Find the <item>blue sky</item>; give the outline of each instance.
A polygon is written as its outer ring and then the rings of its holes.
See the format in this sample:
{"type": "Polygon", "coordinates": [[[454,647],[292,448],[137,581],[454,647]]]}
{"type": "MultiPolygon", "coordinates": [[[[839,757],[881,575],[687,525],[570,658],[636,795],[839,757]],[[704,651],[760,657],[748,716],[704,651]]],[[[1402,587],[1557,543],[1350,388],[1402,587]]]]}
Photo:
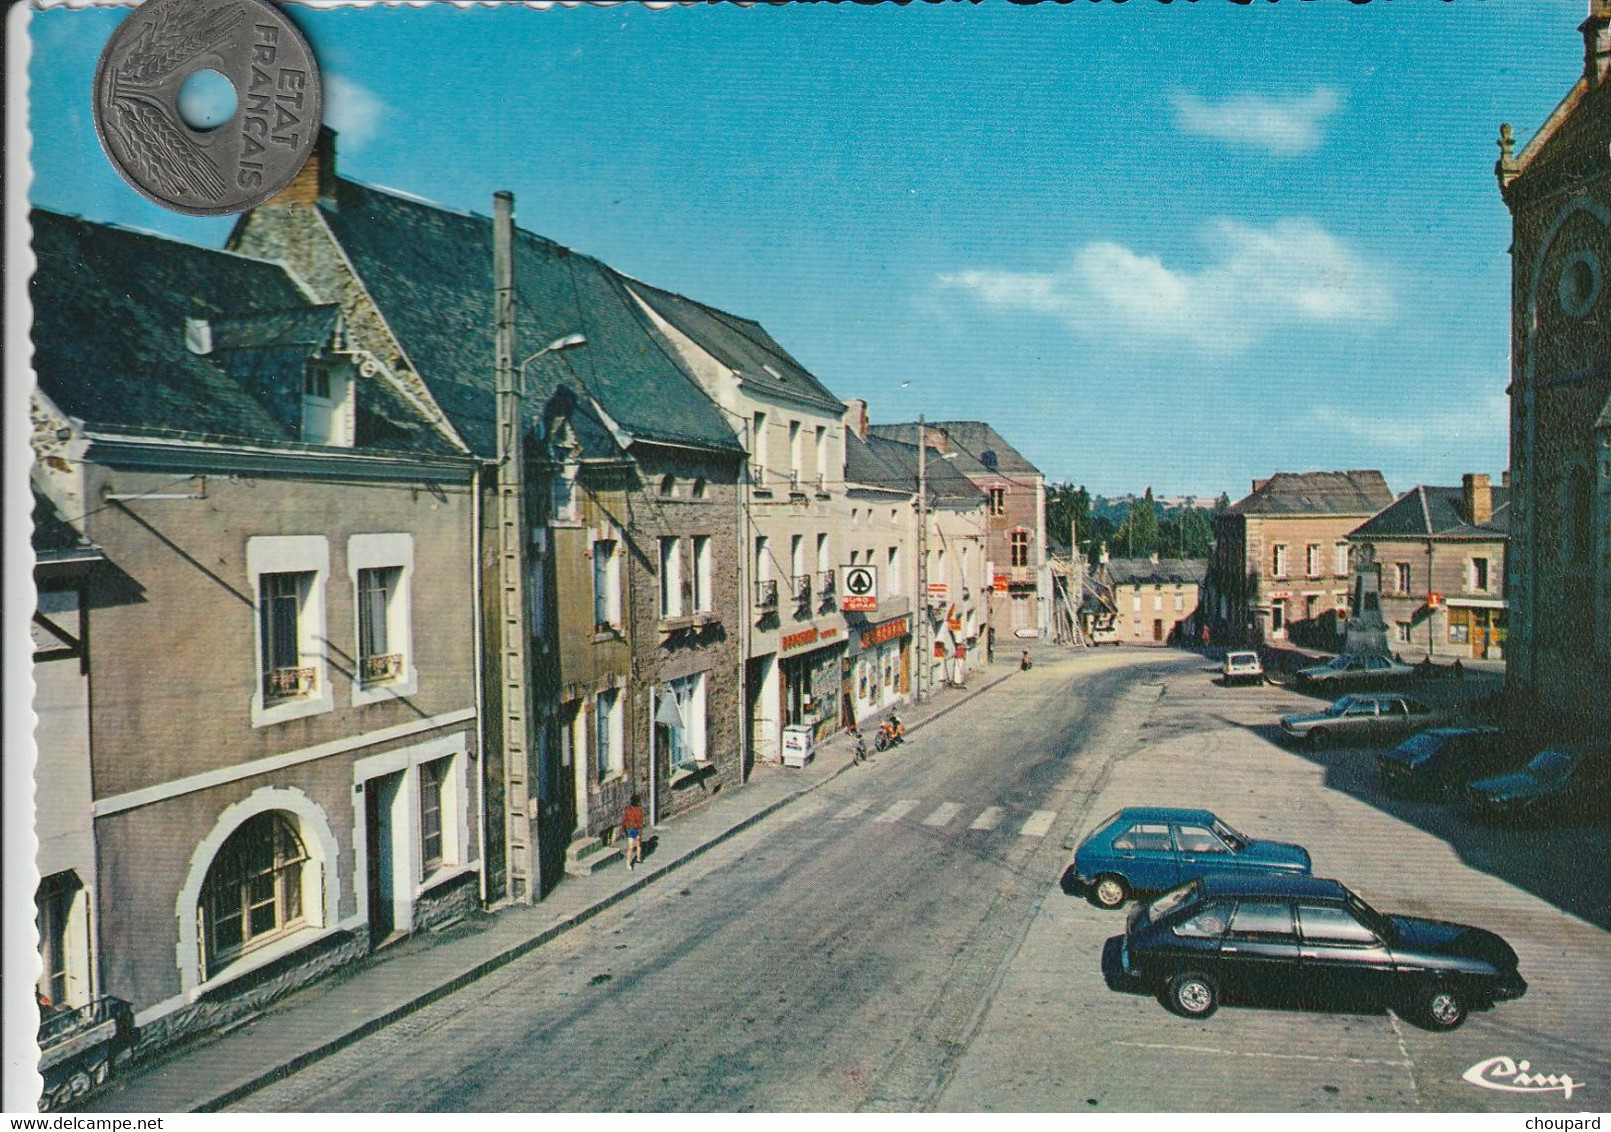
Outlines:
{"type": "MultiPolygon", "coordinates": [[[[841,397],[865,396],[874,420],[986,418],[1047,473],[1105,492],[1245,494],[1250,478],[1281,470],[1380,467],[1395,490],[1506,466],[1510,226],[1491,174],[1501,120],[1528,139],[1578,75],[1585,0],[1514,3],[1149,4],[642,9],[291,9],[323,65],[344,175],[487,214],[495,189],[514,190],[520,224],[651,281],[758,320],[841,397]]],[[[230,222],[184,218],[144,202],[111,172],[95,140],[88,99],[94,62],[122,12],[51,9],[32,18],[35,204],[220,245],[230,222]]]]}

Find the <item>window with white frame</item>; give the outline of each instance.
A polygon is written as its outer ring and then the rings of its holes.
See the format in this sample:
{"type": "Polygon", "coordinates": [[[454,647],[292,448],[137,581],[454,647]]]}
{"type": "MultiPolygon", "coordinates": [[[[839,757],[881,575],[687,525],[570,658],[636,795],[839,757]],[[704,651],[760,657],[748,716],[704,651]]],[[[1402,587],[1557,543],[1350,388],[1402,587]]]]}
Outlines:
{"type": "Polygon", "coordinates": [[[706,761],[706,674],[701,673],[668,682],[657,692],[656,723],[658,735],[673,772],[691,769],[706,761]]]}
{"type": "Polygon", "coordinates": [[[321,536],[266,536],[247,539],[247,569],[256,604],[255,617],[257,676],[250,707],[252,726],[261,727],[330,710],[334,699],[327,676],[325,606],[325,590],[329,567],[329,542],[321,536]]]}
{"type": "Polygon", "coordinates": [[[1132,611],[1138,613],[1142,610],[1142,599],[1141,594],[1137,593],[1133,595],[1132,602],[1132,611]]]}
{"type": "Polygon", "coordinates": [[[1412,639],[1411,634],[1412,627],[1410,622],[1400,621],[1395,623],[1396,635],[1396,640],[1400,643],[1410,643],[1412,639]]]}
{"type": "Polygon", "coordinates": [[[1174,608],[1176,612],[1183,612],[1184,608],[1184,595],[1178,592],[1174,594],[1174,608]]]}
{"type": "Polygon", "coordinates": [[[817,571],[823,574],[832,573],[833,565],[829,545],[829,536],[825,533],[818,533],[816,537],[816,551],[817,571]]]}
{"type": "Polygon", "coordinates": [[[1277,578],[1286,577],[1288,569],[1287,548],[1286,544],[1275,544],[1272,548],[1272,575],[1277,578]]]}
{"type": "Polygon", "coordinates": [[[562,522],[575,522],[578,516],[577,507],[577,489],[576,482],[581,465],[574,463],[566,463],[552,476],[552,509],[555,520],[562,522]]]}
{"type": "Polygon", "coordinates": [[[1489,590],[1489,560],[1485,557],[1476,557],[1470,560],[1470,586],[1474,591],[1483,592],[1489,590]]]}
{"type": "Polygon", "coordinates": [[[1272,603],[1271,612],[1271,632],[1274,637],[1285,636],[1287,616],[1286,602],[1282,600],[1277,600],[1272,603]]]}
{"type": "Polygon", "coordinates": [[[418,793],[420,824],[421,880],[427,879],[448,862],[448,853],[444,842],[445,820],[445,800],[451,801],[447,788],[453,757],[449,756],[422,763],[419,767],[418,793]]]}
{"type": "Polygon", "coordinates": [[[594,700],[595,769],[600,780],[608,779],[624,772],[624,714],[619,689],[610,688],[597,693],[594,700]]]}
{"type": "Polygon", "coordinates": [[[801,422],[797,420],[790,420],[788,430],[790,453],[790,460],[791,482],[796,486],[800,485],[802,474],[803,452],[803,438],[801,422]]]}
{"type": "Polygon", "coordinates": [[[827,438],[827,427],[818,425],[815,430],[815,451],[817,482],[819,489],[826,489],[829,479],[829,460],[827,438]]]}
{"type": "Polygon", "coordinates": [[[1318,576],[1321,572],[1321,546],[1317,544],[1307,544],[1306,549],[1306,574],[1311,577],[1318,576]]]}
{"type": "Polygon", "coordinates": [[[752,432],[752,462],[751,480],[757,486],[765,486],[767,482],[768,453],[767,413],[757,412],[753,415],[752,432]]]}
{"type": "Polygon", "coordinates": [[[612,537],[594,539],[592,546],[592,565],[595,632],[604,633],[621,627],[621,559],[618,540],[612,537]]]}
{"type": "Polygon", "coordinates": [[[1162,611],[1163,607],[1163,598],[1161,593],[1155,593],[1153,600],[1153,609],[1155,612],[1162,611]]]}
{"type": "Polygon", "coordinates": [[[674,618],[684,615],[681,538],[673,536],[659,538],[660,618],[674,618]]]}
{"type": "Polygon", "coordinates": [[[1011,533],[1010,542],[1011,565],[1015,567],[1029,566],[1030,548],[1030,534],[1027,530],[1019,529],[1011,533]]]}
{"type": "Polygon", "coordinates": [[[881,581],[884,591],[891,596],[897,596],[902,592],[900,546],[889,546],[887,553],[887,576],[881,581]]]}
{"type": "Polygon", "coordinates": [[[1406,562],[1395,563],[1395,571],[1394,575],[1396,588],[1396,593],[1407,594],[1411,591],[1412,581],[1412,574],[1411,565],[1406,562]]]}
{"type": "Polygon", "coordinates": [[[1349,573],[1349,543],[1337,543],[1335,547],[1335,575],[1344,576],[1349,573]]]}
{"type": "Polygon", "coordinates": [[[37,992],[52,1007],[58,1010],[86,1005],[91,997],[87,920],[87,895],[75,871],[67,870],[42,879],[36,890],[36,925],[40,942],[41,969],[36,985],[37,992]]]}
{"type": "Polygon", "coordinates": [[[712,540],[710,536],[702,535],[693,537],[694,579],[694,612],[707,613],[713,610],[713,555],[712,540]]]}
{"type": "Polygon", "coordinates": [[[223,844],[209,868],[202,887],[200,907],[206,963],[209,970],[248,950],[290,933],[303,926],[303,870],[308,860],[294,815],[281,811],[264,811],[247,820],[223,844]]]}
{"type": "Polygon", "coordinates": [[[356,597],[358,674],[352,690],[352,701],[355,707],[417,692],[417,673],[412,654],[411,593],[413,566],[413,537],[406,533],[356,534],[348,540],[347,557],[356,597]]]}
{"type": "Polygon", "coordinates": [[[1005,516],[1005,501],[1006,489],[1001,487],[993,487],[988,489],[988,513],[992,516],[1005,516]]]}

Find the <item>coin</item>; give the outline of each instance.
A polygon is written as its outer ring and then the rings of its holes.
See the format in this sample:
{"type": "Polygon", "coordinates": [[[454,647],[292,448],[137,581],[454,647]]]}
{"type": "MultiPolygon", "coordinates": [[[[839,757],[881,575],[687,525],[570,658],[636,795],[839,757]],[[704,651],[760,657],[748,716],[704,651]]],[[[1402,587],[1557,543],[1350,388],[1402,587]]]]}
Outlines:
{"type": "Polygon", "coordinates": [[[102,53],[95,76],[94,117],[98,136],[112,164],[129,184],[155,203],[192,216],[242,213],[283,189],[303,166],[316,140],[322,114],[322,88],[317,64],[305,39],[281,10],[263,0],[147,0],[118,26],[102,53]],[[194,129],[181,118],[178,105],[179,88],[191,74],[214,70],[232,82],[237,106],[232,118],[210,129],[194,129]]]}

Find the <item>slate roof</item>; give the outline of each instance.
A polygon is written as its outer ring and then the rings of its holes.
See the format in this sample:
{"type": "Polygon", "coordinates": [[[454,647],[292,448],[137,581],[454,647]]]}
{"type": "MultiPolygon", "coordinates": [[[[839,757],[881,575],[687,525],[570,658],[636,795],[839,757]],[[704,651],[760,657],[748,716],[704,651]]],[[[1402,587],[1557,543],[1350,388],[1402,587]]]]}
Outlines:
{"type": "MultiPolygon", "coordinates": [[[[37,268],[29,286],[34,307],[33,363],[41,391],[64,412],[94,428],[134,435],[194,437],[312,451],[300,438],[300,402],[305,362],[331,340],[340,317],[337,307],[310,303],[281,265],[36,209],[31,214],[37,268]],[[186,318],[206,320],[214,331],[214,350],[195,354],[186,345],[186,318]]],[[[365,448],[411,453],[449,454],[455,450],[388,386],[376,380],[358,381],[358,443],[365,448]]]]}
{"type": "MultiPolygon", "coordinates": [[[[919,479],[918,452],[916,445],[869,434],[866,438],[858,438],[865,450],[865,459],[855,446],[847,439],[847,480],[909,493],[917,493],[919,479]]],[[[932,444],[924,471],[930,504],[936,506],[974,507],[982,504],[983,494],[970,479],[954,467],[955,462],[942,458],[932,444]]]]}
{"type": "Polygon", "coordinates": [[[1122,558],[1109,560],[1104,566],[1113,585],[1200,584],[1207,574],[1207,559],[1164,559],[1154,562],[1149,558],[1122,558]]]}
{"type": "Polygon", "coordinates": [[[1294,473],[1278,472],[1250,494],[1231,506],[1229,513],[1243,515],[1265,514],[1288,515],[1358,514],[1372,515],[1391,504],[1394,498],[1381,473],[1375,470],[1351,470],[1347,471],[1294,473]]]}
{"type": "MultiPolygon", "coordinates": [[[[465,441],[484,457],[496,456],[492,251],[492,223],[488,218],[454,211],[341,178],[336,187],[336,206],[319,205],[323,216],[412,363],[465,441]]],[[[527,368],[526,406],[534,419],[559,385],[569,385],[593,397],[624,430],[636,438],[741,453],[742,447],[732,428],[627,291],[623,279],[600,262],[517,227],[514,254],[515,265],[517,361],[560,337],[581,332],[587,345],[547,355],[527,368]]]]}
{"type": "Polygon", "coordinates": [[[623,276],[629,289],[642,297],[660,316],[740,376],[741,381],[756,390],[813,403],[837,417],[843,413],[843,403],[771,337],[758,322],[725,312],[681,295],[623,276]]]}
{"type": "MultiPolygon", "coordinates": [[[[1006,477],[1041,475],[1040,470],[1015,449],[988,423],[980,421],[930,421],[925,424],[930,429],[940,429],[946,433],[952,449],[962,451],[972,462],[966,467],[970,474],[986,475],[997,474],[1006,477]]],[[[916,443],[916,423],[871,426],[870,431],[916,443]]]]}
{"type": "Polygon", "coordinates": [[[1475,526],[1466,521],[1463,512],[1463,488],[1417,485],[1389,506],[1350,532],[1350,539],[1435,538],[1466,539],[1494,539],[1507,537],[1509,525],[1509,489],[1502,486],[1491,487],[1493,514],[1489,521],[1475,526]]]}
{"type": "MultiPolygon", "coordinates": [[[[969,451],[960,445],[950,444],[946,447],[950,458],[946,461],[952,468],[971,480],[989,478],[994,474],[969,451]]],[[[869,439],[876,438],[897,441],[911,448],[915,452],[919,431],[916,423],[897,423],[868,426],[869,439]]],[[[931,451],[938,451],[942,440],[937,426],[932,423],[925,423],[925,433],[931,451]]]]}

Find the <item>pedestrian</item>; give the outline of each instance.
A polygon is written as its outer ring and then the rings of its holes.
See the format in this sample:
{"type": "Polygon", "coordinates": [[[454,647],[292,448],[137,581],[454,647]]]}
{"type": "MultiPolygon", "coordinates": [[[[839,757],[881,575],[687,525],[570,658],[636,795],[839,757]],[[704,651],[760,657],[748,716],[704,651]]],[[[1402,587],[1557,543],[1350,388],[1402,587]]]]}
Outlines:
{"type": "Polygon", "coordinates": [[[1020,666],[1021,671],[1029,671],[1032,667],[1032,662],[1028,650],[1024,649],[1021,655],[1020,666]]]}
{"type": "Polygon", "coordinates": [[[633,794],[622,818],[622,827],[626,837],[626,860],[628,871],[632,869],[635,863],[642,863],[642,836],[645,819],[638,794],[633,794]]]}

